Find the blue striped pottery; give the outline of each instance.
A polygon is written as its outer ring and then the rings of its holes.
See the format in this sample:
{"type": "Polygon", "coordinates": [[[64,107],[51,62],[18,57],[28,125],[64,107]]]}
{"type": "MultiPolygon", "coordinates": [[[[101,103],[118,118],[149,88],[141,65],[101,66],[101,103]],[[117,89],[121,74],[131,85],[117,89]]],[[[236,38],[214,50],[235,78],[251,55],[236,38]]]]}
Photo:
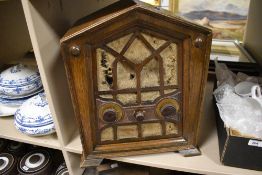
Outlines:
{"type": "Polygon", "coordinates": [[[42,83],[41,79],[39,79],[31,84],[30,84],[23,86],[6,87],[4,86],[5,87],[0,86],[0,96],[10,96],[10,98],[17,98],[32,94],[33,93],[36,91],[39,91],[37,90],[42,89],[42,83]]]}
{"type": "Polygon", "coordinates": [[[22,126],[17,123],[17,121],[14,122],[16,129],[23,133],[27,135],[34,136],[40,136],[47,135],[51,134],[55,132],[55,128],[54,123],[52,123],[48,125],[42,126],[37,126],[39,127],[35,126],[29,127],[22,126]]]}
{"type": "Polygon", "coordinates": [[[5,96],[18,97],[28,95],[36,91],[42,87],[42,82],[37,67],[26,66],[21,64],[20,64],[9,68],[0,73],[0,96],[7,95],[5,96]]]}
{"type": "Polygon", "coordinates": [[[46,93],[39,93],[39,94],[35,96],[30,98],[27,100],[19,107],[14,116],[15,118],[15,125],[17,129],[23,133],[30,135],[44,135],[49,134],[55,132],[55,128],[52,117],[47,100],[45,94],[46,93]]]}
{"type": "MultiPolygon", "coordinates": [[[[41,88],[36,90],[37,91],[32,92],[29,94],[23,95],[19,95],[13,96],[0,94],[0,98],[3,99],[8,100],[6,101],[10,100],[10,101],[14,100],[27,99],[38,94],[39,93],[44,91],[42,86],[41,88]]],[[[1,104],[1,100],[0,102],[1,104]]]]}
{"type": "Polygon", "coordinates": [[[31,84],[41,78],[38,70],[37,67],[33,66],[27,66],[20,64],[17,65],[13,66],[1,72],[0,77],[0,86],[2,87],[6,87],[10,88],[12,87],[23,86],[31,84]]]}

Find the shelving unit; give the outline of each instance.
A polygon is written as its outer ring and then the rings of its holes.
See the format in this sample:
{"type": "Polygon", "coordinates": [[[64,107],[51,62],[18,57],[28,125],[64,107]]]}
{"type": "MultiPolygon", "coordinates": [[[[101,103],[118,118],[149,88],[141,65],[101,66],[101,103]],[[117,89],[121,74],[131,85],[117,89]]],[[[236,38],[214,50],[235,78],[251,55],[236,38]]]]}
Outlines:
{"type": "Polygon", "coordinates": [[[75,132],[72,137],[68,143],[65,147],[66,150],[73,153],[80,154],[82,153],[82,149],[80,137],[79,132],[75,132]]]}
{"type": "MultiPolygon", "coordinates": [[[[30,137],[22,134],[17,131],[14,126],[12,117],[4,118],[0,118],[0,137],[23,142],[61,150],[71,175],[81,175],[84,170],[79,167],[82,150],[80,138],[76,121],[74,115],[65,71],[63,61],[60,55],[60,47],[59,40],[63,35],[76,20],[101,8],[118,0],[78,0],[74,1],[68,0],[23,0],[10,2],[10,14],[16,14],[15,18],[20,21],[19,24],[27,27],[28,31],[18,27],[9,31],[10,38],[14,31],[20,34],[12,38],[12,42],[25,51],[31,47],[23,47],[20,43],[28,43],[32,45],[35,55],[36,60],[32,65],[36,63],[39,69],[57,132],[56,134],[42,137],[30,137]],[[15,12],[20,11],[24,12],[24,16],[20,12],[18,16],[15,12]]],[[[214,114],[212,110],[212,88],[213,90],[212,82],[209,82],[206,91],[205,112],[201,122],[199,139],[200,143],[201,156],[185,158],[176,153],[170,153],[139,156],[113,158],[115,160],[167,169],[207,174],[244,175],[250,174],[255,175],[261,174],[261,172],[223,166],[219,163],[217,134],[215,129],[214,114]]],[[[17,62],[17,58],[0,58],[1,63],[17,62]]],[[[3,49],[7,52],[14,52],[13,55],[20,55],[21,49],[3,49]]],[[[1,48],[7,47],[1,40],[1,48]]],[[[8,1],[0,1],[0,3],[7,3],[8,1]]],[[[8,32],[8,27],[3,30],[8,32]]]]}

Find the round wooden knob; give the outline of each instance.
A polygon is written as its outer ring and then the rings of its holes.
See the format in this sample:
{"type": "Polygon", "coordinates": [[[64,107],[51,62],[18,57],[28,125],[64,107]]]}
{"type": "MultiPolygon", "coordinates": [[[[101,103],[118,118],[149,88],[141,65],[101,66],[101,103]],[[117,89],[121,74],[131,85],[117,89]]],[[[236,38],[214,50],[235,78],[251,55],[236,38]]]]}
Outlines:
{"type": "Polygon", "coordinates": [[[142,111],[139,111],[135,112],[135,117],[137,121],[143,121],[144,119],[144,112],[142,111]]]}
{"type": "Polygon", "coordinates": [[[115,110],[113,109],[108,109],[104,112],[103,119],[104,121],[109,122],[115,122],[117,119],[117,115],[115,110]]]}
{"type": "Polygon", "coordinates": [[[71,54],[76,57],[80,55],[81,51],[79,46],[72,46],[70,49],[71,54]]]}
{"type": "Polygon", "coordinates": [[[162,108],[161,109],[161,113],[163,117],[168,118],[175,117],[176,115],[176,108],[174,106],[170,105],[167,105],[162,108]]]}
{"type": "Polygon", "coordinates": [[[197,48],[201,48],[204,44],[203,38],[201,37],[197,37],[194,42],[194,46],[197,48]]]}

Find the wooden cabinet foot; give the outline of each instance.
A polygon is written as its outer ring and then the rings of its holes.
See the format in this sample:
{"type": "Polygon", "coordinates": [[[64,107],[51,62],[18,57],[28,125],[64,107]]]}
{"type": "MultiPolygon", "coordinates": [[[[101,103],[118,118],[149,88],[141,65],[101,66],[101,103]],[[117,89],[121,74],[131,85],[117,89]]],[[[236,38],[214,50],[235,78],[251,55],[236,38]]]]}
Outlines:
{"type": "Polygon", "coordinates": [[[91,156],[86,156],[88,157],[82,156],[82,161],[80,166],[83,168],[90,167],[97,167],[102,163],[103,159],[104,158],[99,158],[91,156]]]}
{"type": "Polygon", "coordinates": [[[187,149],[178,151],[178,153],[185,157],[189,157],[201,155],[201,153],[199,149],[195,147],[194,147],[187,149]]]}

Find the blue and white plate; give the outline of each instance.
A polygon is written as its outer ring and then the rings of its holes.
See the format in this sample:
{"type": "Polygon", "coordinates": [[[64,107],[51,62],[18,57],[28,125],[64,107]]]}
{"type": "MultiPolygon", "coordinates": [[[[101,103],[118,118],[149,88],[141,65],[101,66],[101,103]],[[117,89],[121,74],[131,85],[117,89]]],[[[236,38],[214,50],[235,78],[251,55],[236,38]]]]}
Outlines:
{"type": "Polygon", "coordinates": [[[38,70],[36,66],[28,66],[20,64],[18,64],[7,69],[0,73],[0,86],[4,87],[13,88],[11,87],[23,86],[31,84],[37,80],[40,79],[40,75],[38,70]]]}
{"type": "Polygon", "coordinates": [[[3,117],[10,116],[14,115],[16,111],[18,108],[17,106],[11,106],[1,105],[0,103],[0,117],[3,117]]]}
{"type": "Polygon", "coordinates": [[[13,96],[5,95],[0,93],[0,98],[11,100],[15,100],[18,99],[16,100],[26,98],[28,99],[30,97],[35,96],[35,95],[44,91],[43,87],[39,87],[41,88],[34,90],[36,91],[29,93],[31,94],[21,95],[13,96]]]}
{"type": "Polygon", "coordinates": [[[28,98],[13,99],[10,99],[0,98],[0,104],[3,105],[10,106],[14,106],[18,107],[22,105],[28,98]]]}

